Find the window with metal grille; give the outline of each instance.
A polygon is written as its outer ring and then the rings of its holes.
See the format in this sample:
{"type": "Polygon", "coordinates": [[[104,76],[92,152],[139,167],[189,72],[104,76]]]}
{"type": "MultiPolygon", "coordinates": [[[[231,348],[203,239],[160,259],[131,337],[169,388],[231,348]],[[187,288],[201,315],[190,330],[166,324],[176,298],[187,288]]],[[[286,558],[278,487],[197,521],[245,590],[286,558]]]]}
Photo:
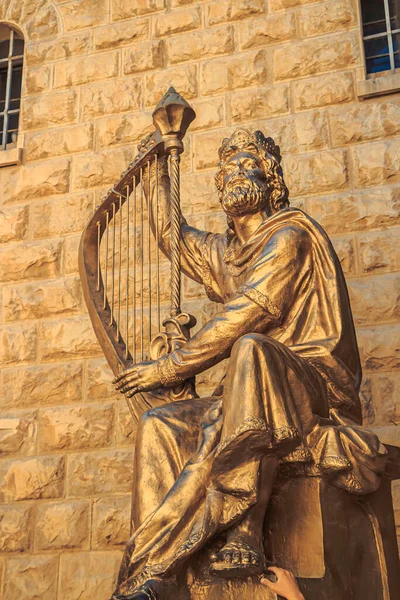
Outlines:
{"type": "Polygon", "coordinates": [[[361,4],[363,27],[363,36],[367,73],[371,74],[385,71],[389,71],[395,73],[397,68],[400,68],[399,44],[400,42],[400,0],[361,0],[361,4]]]}
{"type": "Polygon", "coordinates": [[[24,40],[21,34],[5,24],[0,24],[0,146],[1,150],[5,150],[16,147],[17,143],[21,98],[22,78],[24,47],[24,40]]]}

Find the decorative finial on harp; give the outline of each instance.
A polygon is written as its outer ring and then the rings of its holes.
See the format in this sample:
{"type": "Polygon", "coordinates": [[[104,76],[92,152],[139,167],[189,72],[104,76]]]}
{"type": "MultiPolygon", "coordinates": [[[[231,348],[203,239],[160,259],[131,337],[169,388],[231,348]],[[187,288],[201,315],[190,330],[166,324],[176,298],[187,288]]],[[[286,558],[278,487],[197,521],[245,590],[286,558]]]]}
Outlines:
{"type": "Polygon", "coordinates": [[[171,148],[177,148],[179,152],[183,152],[183,147],[182,140],[191,122],[195,119],[196,115],[194,110],[184,98],[171,86],[161,100],[154,111],[152,116],[154,125],[161,135],[165,143],[165,148],[167,152],[171,148]]]}

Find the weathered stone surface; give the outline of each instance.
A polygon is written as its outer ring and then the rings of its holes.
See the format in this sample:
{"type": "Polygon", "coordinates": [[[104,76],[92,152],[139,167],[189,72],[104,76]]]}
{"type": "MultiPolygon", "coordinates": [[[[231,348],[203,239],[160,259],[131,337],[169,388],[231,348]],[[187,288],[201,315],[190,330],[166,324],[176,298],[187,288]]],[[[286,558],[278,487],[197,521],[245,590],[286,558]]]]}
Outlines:
{"type": "Polygon", "coordinates": [[[137,113],[134,113],[97,120],[96,125],[97,129],[96,133],[98,143],[101,148],[111,147],[115,145],[132,143],[133,142],[138,142],[155,130],[152,122],[151,113],[146,111],[141,111],[137,113]]]}
{"type": "Polygon", "coordinates": [[[16,363],[32,361],[36,359],[37,329],[35,324],[3,326],[0,329],[0,365],[4,367],[12,365],[16,363]]]}
{"type": "Polygon", "coordinates": [[[6,282],[18,281],[29,278],[40,279],[56,276],[60,273],[60,262],[62,246],[60,240],[51,240],[43,242],[35,242],[24,245],[24,249],[22,252],[22,246],[18,245],[9,246],[0,251],[0,282],[6,282]]]}
{"type": "Polygon", "coordinates": [[[30,161],[39,160],[89,150],[93,148],[93,124],[80,124],[69,128],[44,131],[28,134],[25,139],[26,160],[30,161]]]}
{"type": "Polygon", "coordinates": [[[293,95],[294,105],[296,110],[302,110],[326,106],[333,104],[340,104],[352,101],[354,98],[354,82],[352,72],[345,72],[343,73],[334,73],[313,78],[294,82],[293,87],[293,95]]]}
{"type": "Polygon", "coordinates": [[[400,413],[398,400],[400,389],[400,374],[395,372],[391,373],[381,373],[371,373],[369,376],[372,386],[372,395],[374,406],[374,425],[388,425],[396,423],[400,423],[400,413]]]}
{"type": "Polygon", "coordinates": [[[325,112],[313,111],[309,111],[302,114],[288,116],[283,118],[257,122],[254,126],[255,129],[260,129],[267,132],[276,142],[282,148],[284,148],[286,153],[299,153],[308,152],[314,150],[320,150],[329,146],[329,135],[327,118],[325,112]]]}
{"type": "Polygon", "coordinates": [[[89,544],[90,523],[90,501],[82,500],[84,501],[57,502],[47,503],[39,505],[37,509],[36,525],[35,530],[35,546],[39,551],[44,550],[76,548],[87,548],[89,544]]]}
{"type": "Polygon", "coordinates": [[[320,0],[270,0],[270,7],[271,11],[277,11],[291,8],[301,6],[307,4],[318,2],[320,0]]]}
{"type": "Polygon", "coordinates": [[[46,0],[25,0],[11,3],[7,16],[8,20],[15,23],[23,23],[29,39],[32,40],[42,39],[56,35],[59,30],[58,17],[54,6],[46,0]]]}
{"type": "Polygon", "coordinates": [[[65,275],[75,274],[79,272],[78,265],[78,252],[81,236],[82,235],[75,235],[66,237],[64,242],[63,269],[65,275]]]}
{"type": "Polygon", "coordinates": [[[12,241],[19,241],[25,238],[28,225],[28,206],[19,206],[14,208],[9,207],[0,210],[0,243],[4,243],[12,241]]]}
{"type": "Polygon", "coordinates": [[[190,60],[195,60],[216,55],[232,53],[234,49],[234,32],[233,27],[219,27],[211,29],[195,32],[185,36],[185,42],[183,45],[180,37],[171,38],[168,42],[168,56],[171,64],[182,62],[190,60]]]}
{"type": "Polygon", "coordinates": [[[58,556],[37,556],[24,556],[16,558],[10,558],[7,562],[6,566],[4,596],[8,600],[19,600],[23,598],[27,600],[54,600],[57,596],[58,556]]]}
{"type": "Polygon", "coordinates": [[[130,526],[131,498],[129,494],[125,496],[106,498],[100,498],[95,501],[93,507],[93,540],[92,544],[93,548],[106,548],[121,545],[125,545],[130,536],[130,526]]]}
{"type": "Polygon", "coordinates": [[[207,19],[209,25],[215,25],[227,21],[239,20],[250,17],[251,15],[263,13],[265,12],[265,3],[261,0],[220,0],[217,2],[211,3],[207,8],[207,19]]]}
{"type": "Polygon", "coordinates": [[[83,453],[70,455],[69,459],[68,482],[68,494],[71,496],[82,496],[113,493],[114,494],[131,493],[133,463],[132,462],[132,450],[111,451],[92,453],[83,453]]]}
{"type": "Polygon", "coordinates": [[[400,370],[400,326],[391,324],[368,329],[358,329],[357,334],[361,357],[363,366],[365,370],[371,371],[384,370],[382,371],[396,370],[400,370]]]}
{"type": "Polygon", "coordinates": [[[77,121],[77,113],[78,109],[77,94],[75,90],[69,90],[61,92],[51,93],[24,99],[24,109],[22,115],[22,122],[24,130],[36,129],[50,127],[53,125],[71,124],[77,121]]]}
{"type": "Polygon", "coordinates": [[[82,363],[75,361],[62,364],[13,369],[8,369],[3,372],[2,403],[5,408],[11,409],[62,404],[68,404],[82,399],[82,386],[83,368],[82,363]]]}
{"type": "Polygon", "coordinates": [[[107,150],[94,154],[87,154],[76,157],[74,164],[73,173],[75,188],[79,190],[115,182],[133,158],[136,150],[130,146],[122,148],[114,149],[111,151],[107,150]]]}
{"type": "Polygon", "coordinates": [[[100,448],[110,446],[112,441],[115,409],[113,404],[108,404],[101,406],[95,406],[63,407],[47,409],[40,412],[38,430],[38,444],[40,452],[51,452],[55,450],[71,450],[100,448]]]}
{"type": "Polygon", "coordinates": [[[33,455],[36,449],[36,436],[37,432],[36,419],[36,413],[32,412],[25,412],[17,414],[4,415],[0,417],[0,455],[20,454],[21,455],[33,455]]]}
{"type": "Polygon", "coordinates": [[[0,502],[9,502],[33,499],[57,498],[63,496],[64,482],[64,458],[59,456],[43,456],[36,458],[32,458],[20,460],[10,459],[4,459],[0,461],[0,502]]]}
{"type": "Polygon", "coordinates": [[[325,2],[316,6],[309,6],[302,8],[299,14],[300,33],[302,37],[307,37],[329,33],[333,33],[338,31],[356,26],[358,21],[357,16],[355,3],[348,0],[335,0],[332,2],[325,2]]]}
{"type": "Polygon", "coordinates": [[[156,41],[142,42],[136,44],[132,49],[130,48],[124,51],[123,58],[123,65],[125,75],[133,74],[156,69],[162,69],[165,65],[165,45],[164,40],[160,40],[156,41]]]}
{"type": "Polygon", "coordinates": [[[54,322],[43,322],[40,327],[39,346],[39,350],[42,360],[54,360],[67,359],[91,356],[99,354],[100,350],[90,322],[86,316],[81,318],[71,319],[54,322]]]}
{"type": "Polygon", "coordinates": [[[33,523],[33,510],[32,506],[17,506],[2,506],[0,520],[0,552],[21,552],[28,551],[31,546],[33,523]]]}
{"type": "Polygon", "coordinates": [[[205,169],[218,165],[218,150],[223,139],[230,136],[233,130],[234,129],[227,129],[221,130],[219,129],[210,133],[198,134],[195,139],[195,153],[194,153],[196,169],[205,169]]]}
{"type": "Polygon", "coordinates": [[[107,0],[87,0],[83,3],[79,0],[75,0],[61,5],[59,9],[62,17],[65,31],[73,31],[83,29],[89,27],[95,27],[108,22],[108,13],[109,9],[107,0]]]}
{"type": "Polygon", "coordinates": [[[118,75],[119,67],[119,56],[117,52],[109,52],[87,57],[82,57],[74,58],[64,62],[58,62],[55,66],[54,84],[55,88],[69,87],[103,79],[108,79],[118,75]]]}
{"type": "Polygon", "coordinates": [[[88,361],[87,372],[87,396],[88,400],[101,400],[118,399],[120,398],[120,394],[116,392],[112,384],[113,375],[109,366],[104,358],[100,358],[98,359],[93,359],[88,361]]]}
{"type": "Polygon", "coordinates": [[[27,94],[36,94],[47,91],[51,88],[52,82],[52,67],[47,65],[34,69],[27,69],[25,77],[25,85],[24,89],[27,94]]]}
{"type": "Polygon", "coordinates": [[[257,19],[245,21],[238,26],[240,45],[241,50],[253,49],[267,45],[274,44],[293,39],[296,37],[296,21],[294,13],[285,13],[274,15],[257,19]]]}
{"type": "Polygon", "coordinates": [[[347,278],[348,277],[357,275],[357,260],[355,246],[355,242],[354,237],[350,236],[345,236],[341,237],[333,236],[332,241],[333,245],[337,254],[343,270],[347,278]]]}
{"type": "Polygon", "coordinates": [[[25,166],[8,169],[4,174],[3,181],[3,195],[5,203],[14,202],[22,202],[26,200],[38,199],[42,197],[63,194],[69,191],[70,167],[70,161],[67,159],[58,159],[25,166]]]}
{"type": "Polygon", "coordinates": [[[284,171],[288,186],[293,196],[319,192],[339,190],[346,187],[348,179],[347,169],[344,152],[340,151],[323,151],[317,154],[288,157],[284,160],[284,171]]]}
{"type": "Polygon", "coordinates": [[[359,242],[361,269],[363,273],[380,272],[388,272],[395,271],[400,269],[400,246],[399,241],[400,229],[391,229],[382,232],[366,233],[359,237],[359,242]]]}
{"type": "Polygon", "coordinates": [[[83,600],[84,598],[91,599],[105,600],[110,597],[114,589],[119,566],[122,556],[122,552],[116,551],[107,551],[109,552],[73,553],[65,553],[61,555],[60,562],[60,600],[83,600]]]}
{"type": "Polygon", "coordinates": [[[89,53],[92,45],[92,31],[85,31],[69,35],[61,36],[54,40],[32,44],[28,44],[26,50],[26,60],[28,65],[33,65],[46,64],[49,62],[89,53]]]}
{"type": "Polygon", "coordinates": [[[191,104],[195,110],[196,114],[196,120],[190,125],[191,131],[206,130],[216,127],[221,126],[225,124],[225,105],[224,98],[220,97],[215,98],[210,98],[192,102],[191,104]]]}
{"type": "Polygon", "coordinates": [[[112,17],[114,21],[116,21],[146,14],[161,10],[165,7],[165,0],[136,0],[133,2],[130,0],[112,0],[112,17]]]}
{"type": "Polygon", "coordinates": [[[357,34],[354,33],[344,34],[297,42],[274,51],[274,78],[276,81],[295,78],[297,77],[308,76],[357,65],[360,61],[360,50],[358,42],[357,34]]]}
{"type": "Polygon", "coordinates": [[[187,100],[197,96],[198,91],[197,76],[197,65],[186,65],[169,69],[146,75],[145,78],[145,106],[154,108],[167,90],[173,81],[176,88],[187,100]]]}
{"type": "Polygon", "coordinates": [[[84,89],[82,93],[83,117],[87,119],[98,116],[137,110],[141,107],[141,102],[142,92],[140,79],[130,77],[123,79],[117,79],[94,84],[84,89]]]}
{"type": "Polygon", "coordinates": [[[81,309],[81,286],[79,278],[70,278],[43,283],[31,283],[14,286],[6,286],[3,291],[3,301],[4,319],[6,322],[23,320],[24,319],[37,319],[51,316],[75,313],[81,309]]]}
{"type": "Polygon", "coordinates": [[[75,232],[82,232],[93,210],[94,201],[91,193],[86,192],[73,195],[68,195],[59,200],[46,202],[36,203],[32,206],[32,215],[34,238],[40,238],[51,237],[68,234],[75,232]]]}
{"type": "Polygon", "coordinates": [[[149,36],[149,19],[142,19],[139,20],[117,23],[104,27],[95,29],[94,34],[94,42],[96,50],[103,50],[133,43],[139,40],[147,39],[149,36]]]}
{"type": "Polygon", "coordinates": [[[229,104],[230,118],[233,123],[239,123],[250,120],[279,115],[289,112],[289,88],[286,86],[273,86],[233,92],[229,97],[229,104]]]}
{"type": "Polygon", "coordinates": [[[117,433],[118,445],[122,445],[134,448],[136,436],[137,426],[133,419],[125,398],[119,400],[118,405],[118,431],[117,433]]]}
{"type": "MultiPolygon", "coordinates": [[[[187,8],[183,10],[166,13],[162,13],[155,18],[155,37],[161,37],[194,30],[200,28],[202,23],[201,20],[201,11],[200,7],[194,7],[192,8],[187,8]]],[[[185,36],[185,44],[187,38],[185,36]]]]}
{"type": "Polygon", "coordinates": [[[266,83],[270,62],[267,57],[265,50],[261,50],[255,51],[227,59],[215,59],[202,64],[201,79],[201,88],[202,94],[207,95],[243,87],[254,86],[266,83]]]}
{"type": "Polygon", "coordinates": [[[397,273],[358,279],[353,279],[349,281],[349,290],[353,315],[356,325],[371,325],[400,320],[400,275],[397,273]]]}

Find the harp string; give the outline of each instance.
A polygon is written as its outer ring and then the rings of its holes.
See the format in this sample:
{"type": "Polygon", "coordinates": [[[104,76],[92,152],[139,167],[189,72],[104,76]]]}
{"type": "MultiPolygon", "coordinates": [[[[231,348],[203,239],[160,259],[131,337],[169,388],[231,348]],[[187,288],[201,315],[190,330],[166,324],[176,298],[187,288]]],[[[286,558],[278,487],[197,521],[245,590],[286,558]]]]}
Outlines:
{"type": "Polygon", "coordinates": [[[128,359],[130,351],[129,326],[129,308],[130,304],[129,299],[130,287],[129,289],[130,266],[130,233],[129,229],[130,213],[130,188],[128,184],[126,187],[126,253],[126,303],[125,326],[125,337],[126,343],[125,358],[128,359]]]}
{"type": "Polygon", "coordinates": [[[114,317],[115,295],[115,257],[116,235],[116,211],[115,202],[113,202],[112,207],[112,230],[113,228],[112,235],[112,261],[111,284],[111,308],[110,325],[113,325],[114,317]]]}
{"type": "Polygon", "coordinates": [[[144,200],[143,177],[143,170],[141,167],[140,172],[140,242],[141,240],[140,249],[140,285],[141,289],[140,304],[140,352],[141,360],[144,361],[144,200]]]}

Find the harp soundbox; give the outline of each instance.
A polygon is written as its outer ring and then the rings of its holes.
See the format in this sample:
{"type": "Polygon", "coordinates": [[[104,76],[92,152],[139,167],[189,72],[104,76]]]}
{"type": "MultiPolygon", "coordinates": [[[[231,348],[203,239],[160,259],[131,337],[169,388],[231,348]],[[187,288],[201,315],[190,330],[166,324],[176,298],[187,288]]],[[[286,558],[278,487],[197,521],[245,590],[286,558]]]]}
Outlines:
{"type": "MultiPolygon", "coordinates": [[[[153,113],[154,133],[148,136],[138,147],[138,154],[119,179],[104,197],[100,206],[96,208],[82,235],[79,252],[79,268],[84,297],[95,333],[105,356],[115,376],[138,362],[148,359],[154,360],[168,353],[189,339],[191,328],[197,323],[192,315],[181,311],[180,202],[180,156],[184,149],[182,141],[189,126],[195,117],[194,109],[171,87],[161,100],[153,113]],[[159,180],[160,168],[167,167],[170,180],[170,265],[159,250],[160,236],[158,219],[159,180]],[[155,205],[155,219],[151,219],[148,200],[151,196],[155,205]]],[[[172,389],[161,389],[126,399],[133,418],[137,420],[144,411],[163,403],[196,396],[193,380],[189,380],[172,389]]]]}

